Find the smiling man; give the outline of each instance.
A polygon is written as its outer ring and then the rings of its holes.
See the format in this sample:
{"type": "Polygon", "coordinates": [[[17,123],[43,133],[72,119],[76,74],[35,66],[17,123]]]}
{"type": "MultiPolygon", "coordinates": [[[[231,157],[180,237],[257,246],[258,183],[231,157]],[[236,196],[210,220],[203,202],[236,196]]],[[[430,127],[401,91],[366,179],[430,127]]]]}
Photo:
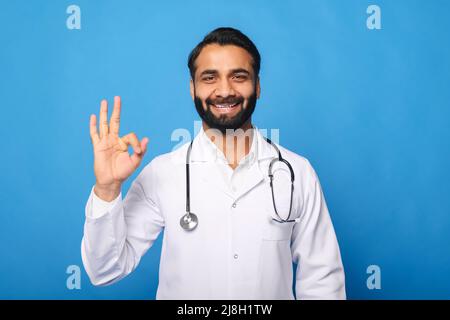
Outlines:
{"type": "Polygon", "coordinates": [[[133,271],[160,233],[164,229],[157,299],[345,299],[345,278],[338,244],[318,177],[307,159],[265,138],[253,124],[251,118],[261,91],[259,78],[260,54],[251,40],[237,29],[219,28],[208,34],[189,54],[188,65],[191,74],[190,91],[197,110],[202,120],[202,128],[194,140],[171,152],[156,157],[147,165],[133,182],[124,200],[121,192],[122,184],[139,166],[147,148],[148,138],[139,140],[133,132],[119,138],[121,100],[115,96],[114,107],[109,125],[107,121],[107,102],[103,100],[100,108],[99,131],[95,115],[91,115],[90,130],[94,153],[94,169],[96,181],[86,205],[86,218],[81,250],[83,263],[92,283],[96,285],[108,285],[118,281],[133,271]],[[297,266],[295,278],[292,265],[293,261],[297,266]],[[127,148],[131,144],[134,154],[129,154],[127,148]]]}

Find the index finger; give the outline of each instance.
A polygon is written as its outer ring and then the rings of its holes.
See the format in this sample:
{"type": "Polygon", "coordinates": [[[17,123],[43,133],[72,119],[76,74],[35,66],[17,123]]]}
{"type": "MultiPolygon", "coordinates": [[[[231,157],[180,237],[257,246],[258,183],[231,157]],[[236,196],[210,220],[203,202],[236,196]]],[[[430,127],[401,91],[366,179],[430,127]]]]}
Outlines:
{"type": "Polygon", "coordinates": [[[110,132],[117,135],[119,134],[120,120],[121,104],[121,100],[120,96],[115,96],[114,99],[114,108],[111,116],[110,123],[110,132]]]}

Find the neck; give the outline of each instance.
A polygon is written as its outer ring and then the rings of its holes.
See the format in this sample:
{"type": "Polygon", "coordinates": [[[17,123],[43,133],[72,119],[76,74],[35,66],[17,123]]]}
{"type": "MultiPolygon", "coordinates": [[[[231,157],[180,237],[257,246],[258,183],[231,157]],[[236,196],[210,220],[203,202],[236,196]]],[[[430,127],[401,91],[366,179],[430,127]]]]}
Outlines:
{"type": "Polygon", "coordinates": [[[221,150],[227,160],[228,165],[233,169],[236,168],[242,158],[246,156],[250,151],[253,139],[253,127],[251,123],[251,119],[250,119],[238,129],[234,130],[229,130],[226,134],[222,134],[217,130],[209,130],[211,129],[204,121],[202,124],[204,130],[209,139],[221,150]]]}

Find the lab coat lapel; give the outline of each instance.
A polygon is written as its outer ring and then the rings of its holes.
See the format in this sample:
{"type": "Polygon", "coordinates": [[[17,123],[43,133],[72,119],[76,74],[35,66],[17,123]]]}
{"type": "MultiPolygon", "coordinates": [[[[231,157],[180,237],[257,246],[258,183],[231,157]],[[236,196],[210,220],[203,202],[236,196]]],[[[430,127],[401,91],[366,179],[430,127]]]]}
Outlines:
{"type": "Polygon", "coordinates": [[[226,183],[223,176],[219,170],[217,166],[217,164],[214,164],[209,162],[203,164],[208,167],[208,170],[199,170],[201,171],[200,176],[203,182],[226,194],[232,198],[234,198],[234,196],[230,188],[226,183]]]}
{"type": "Polygon", "coordinates": [[[248,170],[247,174],[247,178],[245,184],[240,188],[238,190],[236,195],[237,199],[243,196],[264,181],[265,177],[267,174],[264,169],[268,165],[264,165],[265,160],[271,161],[270,160],[276,157],[276,154],[270,145],[266,141],[259,130],[255,126],[255,137],[257,145],[256,148],[256,159],[251,165],[248,170]]]}
{"type": "Polygon", "coordinates": [[[250,191],[258,185],[263,181],[264,181],[264,177],[262,172],[257,161],[255,161],[250,167],[247,172],[246,175],[247,178],[243,186],[238,188],[236,193],[235,194],[236,200],[248,193],[250,191]]]}

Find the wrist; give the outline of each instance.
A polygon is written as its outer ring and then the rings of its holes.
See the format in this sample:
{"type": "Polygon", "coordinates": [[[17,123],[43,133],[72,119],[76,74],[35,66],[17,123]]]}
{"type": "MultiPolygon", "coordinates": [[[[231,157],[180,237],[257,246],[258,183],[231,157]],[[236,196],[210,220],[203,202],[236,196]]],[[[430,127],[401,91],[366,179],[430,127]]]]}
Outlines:
{"type": "Polygon", "coordinates": [[[104,185],[97,183],[96,183],[94,187],[94,192],[96,196],[105,201],[110,202],[117,198],[119,195],[121,191],[121,184],[114,184],[104,185]]]}

